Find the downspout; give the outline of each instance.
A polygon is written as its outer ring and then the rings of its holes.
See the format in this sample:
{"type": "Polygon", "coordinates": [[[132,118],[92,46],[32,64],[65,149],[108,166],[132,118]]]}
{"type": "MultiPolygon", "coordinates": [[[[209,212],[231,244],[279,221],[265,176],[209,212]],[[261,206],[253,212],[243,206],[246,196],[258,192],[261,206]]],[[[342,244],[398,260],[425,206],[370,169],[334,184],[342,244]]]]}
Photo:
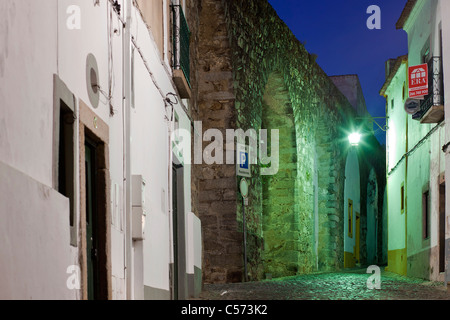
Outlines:
{"type": "MultiPolygon", "coordinates": [[[[173,264],[173,271],[177,270],[177,266],[174,265],[175,261],[174,242],[177,236],[173,234],[174,227],[173,214],[173,157],[172,139],[172,135],[174,131],[174,121],[175,112],[174,107],[170,105],[171,109],[170,112],[170,116],[168,126],[168,189],[168,209],[169,235],[171,235],[169,243],[169,252],[171,261],[173,264]]],[[[172,300],[175,296],[175,293],[173,292],[175,283],[173,283],[175,278],[172,273],[169,286],[171,292],[171,296],[172,300]]]]}
{"type": "Polygon", "coordinates": [[[407,177],[408,171],[408,162],[409,156],[407,155],[408,151],[408,115],[406,115],[406,147],[405,168],[405,176],[404,197],[404,203],[405,223],[405,265],[406,263],[405,270],[405,276],[407,273],[407,234],[408,236],[407,227],[408,218],[407,220],[408,213],[407,206],[407,197],[408,175],[407,177]]]}
{"type": "MultiPolygon", "coordinates": [[[[385,174],[386,182],[385,188],[386,198],[386,204],[385,202],[386,210],[386,225],[383,227],[387,229],[386,232],[387,233],[386,240],[386,255],[387,269],[385,270],[389,270],[390,263],[389,256],[389,213],[390,215],[389,206],[389,168],[390,170],[389,159],[390,159],[389,154],[390,147],[389,146],[389,139],[390,131],[389,129],[390,125],[389,123],[390,119],[388,116],[387,122],[388,126],[388,130],[386,136],[386,162],[385,166],[386,170],[385,174]]],[[[386,101],[385,113],[387,115],[389,111],[388,102],[388,96],[385,95],[386,101]]]]}
{"type": "Polygon", "coordinates": [[[125,173],[125,207],[126,205],[125,212],[126,228],[125,235],[125,250],[126,254],[125,265],[126,287],[126,296],[127,300],[133,299],[133,289],[132,256],[132,247],[131,220],[132,216],[131,197],[131,8],[132,10],[131,0],[126,0],[126,21],[124,29],[123,40],[123,79],[124,83],[123,88],[123,94],[125,113],[124,143],[125,173]]]}
{"type": "MultiPolygon", "coordinates": [[[[169,286],[171,297],[174,300],[178,293],[174,293],[174,289],[179,286],[176,286],[174,279],[177,279],[173,273],[177,270],[177,266],[175,266],[175,254],[174,245],[177,238],[173,231],[174,230],[173,209],[173,196],[174,192],[173,187],[173,171],[174,161],[172,139],[175,129],[175,109],[173,105],[166,100],[165,99],[166,116],[167,114],[167,107],[170,106],[170,113],[168,121],[168,193],[168,220],[169,228],[168,232],[170,241],[169,242],[169,248],[170,261],[173,267],[169,271],[169,286]]],[[[174,21],[176,30],[179,30],[179,19],[174,21]]],[[[173,10],[172,5],[178,4],[177,1],[172,1],[169,8],[173,10]]],[[[170,30],[167,35],[169,38],[173,36],[170,30]]],[[[172,52],[172,59],[177,60],[173,55],[173,49],[172,52]]],[[[165,16],[169,17],[172,12],[165,16]]],[[[166,52],[170,52],[168,47],[166,52]]],[[[167,18],[170,25],[170,19],[167,18]]],[[[175,41],[175,37],[173,37],[173,41],[175,41]]],[[[175,62],[174,67],[175,69],[175,62]]]]}
{"type": "MultiPolygon", "coordinates": [[[[404,269],[405,273],[405,277],[407,274],[407,256],[408,258],[407,249],[407,238],[408,240],[407,234],[408,236],[407,229],[407,222],[408,222],[407,218],[408,214],[407,205],[407,196],[408,182],[407,184],[408,178],[408,166],[409,154],[408,156],[409,148],[409,144],[408,139],[409,135],[408,118],[408,114],[406,114],[406,121],[405,152],[405,174],[404,195],[404,202],[405,224],[405,261],[405,265],[404,269]]],[[[409,79],[408,69],[409,63],[408,61],[406,64],[407,75],[406,79],[409,79]]]]}

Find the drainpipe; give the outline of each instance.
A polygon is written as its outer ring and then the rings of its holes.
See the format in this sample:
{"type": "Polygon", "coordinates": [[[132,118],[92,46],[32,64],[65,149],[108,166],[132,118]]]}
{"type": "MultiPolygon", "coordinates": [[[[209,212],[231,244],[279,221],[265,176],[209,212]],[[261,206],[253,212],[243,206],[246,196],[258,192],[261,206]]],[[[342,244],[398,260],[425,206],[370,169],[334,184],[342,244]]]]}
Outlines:
{"type": "Polygon", "coordinates": [[[126,255],[125,260],[126,292],[127,301],[133,299],[134,295],[133,295],[132,250],[132,236],[131,223],[132,219],[131,192],[131,109],[131,28],[131,11],[132,7],[131,0],[125,0],[126,8],[126,24],[124,29],[123,40],[123,79],[124,83],[123,88],[123,93],[125,113],[124,143],[125,173],[125,182],[126,186],[125,203],[126,206],[125,211],[126,228],[125,233],[125,251],[126,255]]]}
{"type": "Polygon", "coordinates": [[[407,207],[407,196],[408,176],[407,178],[408,170],[408,158],[409,158],[407,154],[408,152],[408,119],[406,119],[406,147],[405,168],[405,176],[404,197],[404,204],[405,224],[405,263],[406,265],[405,272],[407,275],[407,241],[408,237],[407,228],[407,224],[408,220],[407,219],[408,212],[407,207]]]}
{"type": "MultiPolygon", "coordinates": [[[[174,243],[176,236],[173,232],[174,228],[173,227],[174,224],[173,217],[173,160],[172,135],[174,131],[174,124],[175,110],[173,106],[169,104],[171,109],[170,110],[169,120],[168,127],[168,175],[167,196],[168,202],[167,206],[168,210],[168,222],[169,228],[168,232],[170,241],[169,242],[169,247],[168,249],[171,261],[173,265],[173,272],[177,269],[175,265],[175,260],[174,243]]],[[[169,277],[173,277],[169,280],[169,284],[171,299],[174,299],[175,295],[174,289],[175,285],[174,281],[175,277],[172,273],[169,277]]],[[[167,102],[165,105],[167,106],[167,102]]]]}
{"type": "MultiPolygon", "coordinates": [[[[174,154],[172,140],[172,136],[175,131],[175,110],[174,106],[166,101],[166,109],[169,104],[170,106],[170,117],[168,125],[169,144],[168,149],[168,161],[169,159],[168,168],[168,204],[169,226],[169,233],[171,241],[169,243],[169,252],[173,266],[172,271],[174,272],[178,270],[178,266],[175,265],[176,257],[175,258],[176,253],[174,249],[175,243],[179,237],[173,232],[174,228],[174,220],[173,218],[174,214],[178,215],[178,212],[174,212],[173,202],[179,200],[173,198],[176,191],[173,187],[173,176],[174,154]]],[[[181,47],[180,42],[180,33],[176,39],[174,36],[174,45],[177,49],[172,51],[174,65],[173,66],[174,69],[180,69],[181,67],[180,61],[181,57],[180,50],[181,47]]],[[[173,6],[172,10],[176,11],[173,22],[177,31],[181,29],[180,7],[181,5],[180,0],[172,0],[171,5],[173,6]]],[[[176,297],[180,298],[179,293],[179,285],[174,282],[176,278],[179,280],[174,274],[171,274],[170,284],[169,284],[172,300],[176,297]],[[177,288],[178,292],[174,292],[175,288],[177,288]]],[[[177,99],[182,100],[177,95],[177,99]]]]}
{"type": "MultiPolygon", "coordinates": [[[[406,120],[405,149],[405,176],[404,197],[404,203],[405,225],[405,262],[406,266],[405,271],[405,277],[407,274],[407,241],[408,237],[407,228],[407,217],[408,213],[407,206],[407,196],[408,176],[407,178],[408,170],[408,165],[409,155],[408,157],[409,147],[408,138],[409,134],[408,119],[408,114],[406,114],[406,120]]],[[[406,70],[408,70],[409,63],[407,63],[406,66],[406,70]]],[[[408,79],[410,75],[408,75],[406,79],[408,79]]]]}

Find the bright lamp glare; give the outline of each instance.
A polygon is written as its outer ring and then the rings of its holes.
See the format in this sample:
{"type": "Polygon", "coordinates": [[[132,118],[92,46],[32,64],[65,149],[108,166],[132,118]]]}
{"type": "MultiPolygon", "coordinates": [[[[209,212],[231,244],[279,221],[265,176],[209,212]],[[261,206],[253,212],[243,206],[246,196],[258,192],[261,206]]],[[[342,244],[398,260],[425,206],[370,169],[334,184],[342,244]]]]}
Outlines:
{"type": "Polygon", "coordinates": [[[361,134],[357,133],[353,133],[348,137],[349,139],[349,141],[352,146],[356,146],[359,145],[359,144],[361,140],[361,134]]]}

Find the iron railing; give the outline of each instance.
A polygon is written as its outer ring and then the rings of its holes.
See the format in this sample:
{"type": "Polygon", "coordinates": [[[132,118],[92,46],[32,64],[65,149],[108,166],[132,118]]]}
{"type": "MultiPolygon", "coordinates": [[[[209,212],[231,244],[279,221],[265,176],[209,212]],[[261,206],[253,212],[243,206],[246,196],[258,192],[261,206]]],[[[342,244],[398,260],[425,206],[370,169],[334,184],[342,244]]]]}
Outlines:
{"type": "Polygon", "coordinates": [[[190,80],[190,38],[191,34],[188,25],[182,8],[178,1],[174,1],[174,4],[172,4],[173,24],[173,65],[174,69],[183,71],[185,77],[189,87],[191,87],[190,80]]]}
{"type": "Polygon", "coordinates": [[[413,120],[421,120],[432,106],[439,106],[444,105],[444,94],[442,66],[442,62],[441,57],[437,56],[432,57],[428,63],[428,72],[429,94],[420,102],[420,109],[417,113],[413,115],[413,120]]]}

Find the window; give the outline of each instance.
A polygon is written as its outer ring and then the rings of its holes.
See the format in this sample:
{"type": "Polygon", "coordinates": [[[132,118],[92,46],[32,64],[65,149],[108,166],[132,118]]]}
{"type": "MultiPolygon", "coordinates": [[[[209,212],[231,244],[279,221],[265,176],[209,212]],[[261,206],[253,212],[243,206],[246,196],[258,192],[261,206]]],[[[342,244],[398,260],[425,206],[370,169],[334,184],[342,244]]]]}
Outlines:
{"type": "Polygon", "coordinates": [[[75,107],[75,97],[64,83],[60,79],[57,75],[54,75],[53,126],[53,188],[70,200],[68,216],[68,220],[70,224],[70,245],[77,247],[78,235],[78,227],[75,206],[75,192],[76,188],[75,179],[75,148],[76,144],[75,139],[75,122],[76,118],[75,107]]]}
{"type": "Polygon", "coordinates": [[[405,81],[403,84],[402,94],[402,98],[404,102],[405,101],[407,96],[406,83],[405,81]]]}
{"type": "Polygon", "coordinates": [[[430,194],[428,190],[422,194],[422,224],[423,238],[424,240],[429,238],[430,234],[430,207],[429,209],[430,203],[430,194]]]}
{"type": "Polygon", "coordinates": [[[191,95],[190,70],[190,39],[191,35],[187,21],[184,13],[180,1],[173,1],[172,6],[172,24],[173,34],[172,38],[173,48],[173,56],[172,63],[174,71],[173,75],[173,79],[176,86],[182,99],[190,99],[191,95]]]}
{"type": "Polygon", "coordinates": [[[348,237],[353,238],[353,201],[350,199],[348,199],[348,237]]]}
{"type": "Polygon", "coordinates": [[[400,195],[401,199],[400,197],[401,208],[401,212],[403,215],[405,208],[405,190],[404,183],[402,183],[400,193],[400,195]]]}
{"type": "Polygon", "coordinates": [[[74,226],[74,143],[73,139],[74,135],[74,124],[75,118],[71,109],[61,100],[60,116],[59,142],[58,169],[58,192],[70,199],[70,215],[69,219],[71,228],[74,226]]]}
{"type": "Polygon", "coordinates": [[[429,52],[429,48],[423,53],[422,58],[422,63],[427,63],[429,59],[428,59],[430,51],[429,52]]]}
{"type": "Polygon", "coordinates": [[[175,1],[172,6],[173,22],[173,63],[174,69],[178,70],[182,70],[184,74],[189,85],[190,85],[190,41],[191,33],[184,13],[180,2],[175,1]]]}
{"type": "Polygon", "coordinates": [[[394,109],[394,99],[392,99],[391,102],[391,110],[394,109]]]}
{"type": "Polygon", "coordinates": [[[428,38],[421,52],[421,62],[424,63],[428,63],[430,56],[430,38],[428,38]]]}

